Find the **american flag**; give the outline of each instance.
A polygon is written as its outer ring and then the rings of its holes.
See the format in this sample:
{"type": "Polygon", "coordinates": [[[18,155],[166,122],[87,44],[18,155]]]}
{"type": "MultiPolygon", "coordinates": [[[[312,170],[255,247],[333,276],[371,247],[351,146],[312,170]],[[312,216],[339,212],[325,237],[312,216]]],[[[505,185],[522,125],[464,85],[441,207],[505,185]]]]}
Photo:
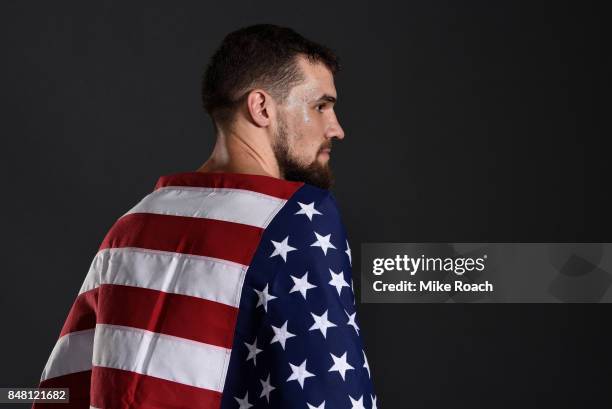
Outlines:
{"type": "Polygon", "coordinates": [[[309,185],[262,176],[240,174],[188,172],[161,177],[152,192],[116,221],[102,242],[42,374],[40,387],[70,387],[70,404],[35,403],[33,408],[170,408],[237,409],[260,408],[347,409],[377,408],[368,361],[363,346],[356,313],[351,270],[351,251],[332,193],[309,185]]]}

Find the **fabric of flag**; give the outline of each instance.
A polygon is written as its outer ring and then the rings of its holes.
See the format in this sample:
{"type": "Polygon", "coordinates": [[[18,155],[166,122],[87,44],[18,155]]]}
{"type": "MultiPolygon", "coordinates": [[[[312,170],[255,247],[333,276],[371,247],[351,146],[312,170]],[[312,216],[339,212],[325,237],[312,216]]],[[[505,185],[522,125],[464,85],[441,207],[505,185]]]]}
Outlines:
{"type": "Polygon", "coordinates": [[[333,196],[327,191],[304,184],[256,175],[190,172],[160,177],[154,191],[118,220],[103,239],[41,376],[41,387],[70,387],[70,404],[34,403],[33,408],[169,408],[238,409],[257,408],[352,409],[377,407],[368,361],[361,340],[352,285],[350,248],[333,196]]]}

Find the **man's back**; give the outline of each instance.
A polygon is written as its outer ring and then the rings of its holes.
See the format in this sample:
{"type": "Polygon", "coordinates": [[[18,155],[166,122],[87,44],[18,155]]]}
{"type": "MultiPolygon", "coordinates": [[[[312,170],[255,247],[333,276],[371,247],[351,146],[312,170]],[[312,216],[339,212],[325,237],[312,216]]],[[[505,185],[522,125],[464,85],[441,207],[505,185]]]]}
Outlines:
{"type": "Polygon", "coordinates": [[[101,408],[246,408],[256,405],[283,408],[307,406],[341,408],[372,407],[373,391],[356,321],[350,267],[350,251],[333,198],[327,191],[266,176],[190,172],[160,178],[154,191],[119,219],[104,238],[40,380],[43,387],[70,387],[72,407],[101,408]]]}

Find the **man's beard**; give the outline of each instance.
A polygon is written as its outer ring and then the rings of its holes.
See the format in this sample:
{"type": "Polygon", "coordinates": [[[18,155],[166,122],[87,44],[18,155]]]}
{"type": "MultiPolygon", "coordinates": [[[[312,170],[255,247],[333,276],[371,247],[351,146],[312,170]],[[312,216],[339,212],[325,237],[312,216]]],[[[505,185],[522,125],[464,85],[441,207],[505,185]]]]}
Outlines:
{"type": "MultiPolygon", "coordinates": [[[[311,163],[307,165],[302,164],[290,154],[288,139],[288,128],[284,118],[279,117],[278,125],[278,129],[273,148],[274,152],[281,174],[285,180],[303,182],[324,189],[329,189],[333,184],[334,179],[332,171],[328,164],[320,164],[316,159],[311,163]]],[[[331,141],[320,147],[317,154],[326,148],[331,148],[331,141]]]]}

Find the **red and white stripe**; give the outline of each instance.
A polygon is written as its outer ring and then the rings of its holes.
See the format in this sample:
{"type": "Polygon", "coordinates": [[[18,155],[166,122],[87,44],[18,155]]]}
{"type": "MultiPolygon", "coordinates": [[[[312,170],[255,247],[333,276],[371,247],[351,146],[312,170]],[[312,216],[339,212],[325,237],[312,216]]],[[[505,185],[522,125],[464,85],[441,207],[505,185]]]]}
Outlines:
{"type": "MultiPolygon", "coordinates": [[[[139,407],[141,402],[163,406],[219,408],[230,356],[244,277],[265,228],[301,184],[261,176],[228,174],[206,174],[191,172],[160,178],[154,191],[119,219],[107,235],[93,261],[41,377],[41,387],[71,387],[70,404],[61,407],[106,408],[139,407]]],[[[34,407],[51,407],[37,402],[34,407]]]]}

